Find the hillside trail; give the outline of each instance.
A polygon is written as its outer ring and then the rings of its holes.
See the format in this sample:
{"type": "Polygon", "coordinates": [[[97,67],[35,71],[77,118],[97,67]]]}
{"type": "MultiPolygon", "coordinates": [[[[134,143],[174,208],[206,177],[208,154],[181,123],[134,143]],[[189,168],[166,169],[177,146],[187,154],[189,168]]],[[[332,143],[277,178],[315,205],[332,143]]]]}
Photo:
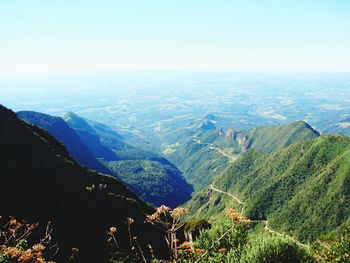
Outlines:
{"type": "MultiPolygon", "coordinates": [[[[278,236],[286,237],[290,239],[299,245],[304,247],[309,248],[309,246],[300,242],[294,238],[290,236],[273,230],[269,228],[268,224],[268,220],[252,220],[250,219],[249,218],[250,222],[257,223],[264,223],[265,227],[264,226],[264,230],[278,236]]],[[[241,207],[241,215],[243,215],[244,209],[244,204],[239,198],[228,192],[223,191],[214,187],[213,184],[210,184],[210,190],[223,194],[225,194],[227,195],[236,201],[241,207]]]]}
{"type": "Polygon", "coordinates": [[[231,161],[236,161],[237,158],[235,156],[228,154],[224,152],[219,148],[212,145],[214,144],[210,143],[206,143],[202,142],[197,138],[193,137],[192,140],[199,144],[205,145],[209,145],[209,147],[210,149],[218,151],[219,153],[226,157],[231,161]]]}
{"type": "MultiPolygon", "coordinates": [[[[290,236],[273,230],[269,228],[267,220],[251,220],[250,218],[250,222],[257,223],[262,223],[265,225],[264,229],[265,231],[275,235],[289,238],[293,241],[299,245],[304,247],[309,248],[309,246],[300,242],[294,238],[290,236]]],[[[241,207],[241,212],[240,210],[241,215],[243,215],[244,209],[244,203],[237,197],[230,193],[221,190],[214,187],[213,184],[210,184],[210,190],[223,194],[227,195],[236,201],[241,207]]],[[[229,158],[230,161],[235,161],[236,159],[237,158],[224,152],[220,149],[216,147],[211,143],[207,143],[201,142],[201,140],[195,137],[191,138],[198,144],[209,145],[209,148],[217,151],[221,154],[228,158],[229,158]]]]}

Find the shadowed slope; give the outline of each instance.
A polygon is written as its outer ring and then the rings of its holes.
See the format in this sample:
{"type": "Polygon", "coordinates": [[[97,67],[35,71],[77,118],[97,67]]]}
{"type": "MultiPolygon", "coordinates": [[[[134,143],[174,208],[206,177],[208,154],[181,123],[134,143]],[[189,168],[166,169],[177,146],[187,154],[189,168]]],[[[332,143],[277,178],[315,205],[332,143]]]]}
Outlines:
{"type": "Polygon", "coordinates": [[[2,188],[0,192],[0,214],[10,214],[18,217],[39,222],[44,225],[48,221],[52,222],[54,229],[53,235],[57,238],[60,248],[57,260],[62,263],[64,257],[70,254],[70,247],[79,247],[79,262],[106,262],[108,258],[108,252],[106,242],[106,230],[111,226],[116,226],[118,230],[117,238],[121,247],[128,248],[128,237],[125,223],[127,216],[136,220],[133,226],[134,234],[140,237],[140,242],[146,244],[151,243],[156,249],[163,246],[162,240],[157,230],[150,225],[144,225],[145,213],[153,212],[151,208],[143,203],[121,183],[112,177],[99,174],[78,165],[68,154],[63,145],[42,129],[19,120],[14,112],[0,106],[0,165],[1,169],[0,180],[2,188]]]}

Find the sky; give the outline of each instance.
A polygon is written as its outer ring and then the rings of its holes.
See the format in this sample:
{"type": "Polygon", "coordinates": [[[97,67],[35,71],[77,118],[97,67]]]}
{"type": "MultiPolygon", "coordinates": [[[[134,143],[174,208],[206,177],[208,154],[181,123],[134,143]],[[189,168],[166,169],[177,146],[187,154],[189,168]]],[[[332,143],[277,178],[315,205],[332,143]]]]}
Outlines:
{"type": "Polygon", "coordinates": [[[295,0],[291,1],[273,0],[112,0],[63,0],[59,1],[35,0],[28,1],[18,0],[0,0],[0,73],[32,73],[55,72],[96,71],[171,70],[228,70],[251,71],[313,71],[350,72],[350,0],[295,0]]]}

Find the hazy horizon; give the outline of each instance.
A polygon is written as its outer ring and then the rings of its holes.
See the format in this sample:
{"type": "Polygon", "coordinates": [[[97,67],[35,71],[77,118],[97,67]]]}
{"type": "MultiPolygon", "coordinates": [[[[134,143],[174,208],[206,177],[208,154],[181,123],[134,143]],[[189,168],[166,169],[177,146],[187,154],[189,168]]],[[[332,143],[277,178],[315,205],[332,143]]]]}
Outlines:
{"type": "Polygon", "coordinates": [[[165,1],[154,0],[145,2],[125,1],[106,1],[98,2],[78,0],[80,1],[62,1],[58,3],[41,1],[1,1],[0,6],[0,74],[26,73],[67,72],[170,70],[259,71],[350,72],[350,5],[348,1],[272,1],[222,1],[218,2],[206,1],[165,1]]]}

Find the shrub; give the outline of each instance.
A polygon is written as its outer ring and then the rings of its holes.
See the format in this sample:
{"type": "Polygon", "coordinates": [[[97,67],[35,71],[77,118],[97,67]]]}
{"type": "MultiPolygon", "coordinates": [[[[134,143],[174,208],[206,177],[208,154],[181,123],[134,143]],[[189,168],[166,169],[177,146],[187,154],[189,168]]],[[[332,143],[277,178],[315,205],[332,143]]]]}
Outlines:
{"type": "Polygon", "coordinates": [[[330,237],[324,237],[319,239],[317,244],[315,248],[314,255],[318,262],[350,262],[350,231],[349,226],[346,226],[341,232],[338,238],[330,237]]]}
{"type": "Polygon", "coordinates": [[[211,229],[202,230],[200,234],[195,243],[196,247],[202,249],[206,249],[207,253],[200,257],[205,258],[210,262],[221,262],[225,258],[228,251],[238,257],[247,241],[249,221],[237,212],[232,210],[228,212],[228,218],[223,218],[214,223],[211,229]]]}
{"type": "MultiPolygon", "coordinates": [[[[297,244],[288,238],[278,236],[264,235],[258,234],[260,235],[253,235],[250,240],[241,256],[240,263],[263,263],[267,262],[272,263],[287,263],[310,262],[314,262],[314,261],[305,249],[302,248],[297,244]]],[[[229,258],[226,262],[236,262],[229,258]]]]}

